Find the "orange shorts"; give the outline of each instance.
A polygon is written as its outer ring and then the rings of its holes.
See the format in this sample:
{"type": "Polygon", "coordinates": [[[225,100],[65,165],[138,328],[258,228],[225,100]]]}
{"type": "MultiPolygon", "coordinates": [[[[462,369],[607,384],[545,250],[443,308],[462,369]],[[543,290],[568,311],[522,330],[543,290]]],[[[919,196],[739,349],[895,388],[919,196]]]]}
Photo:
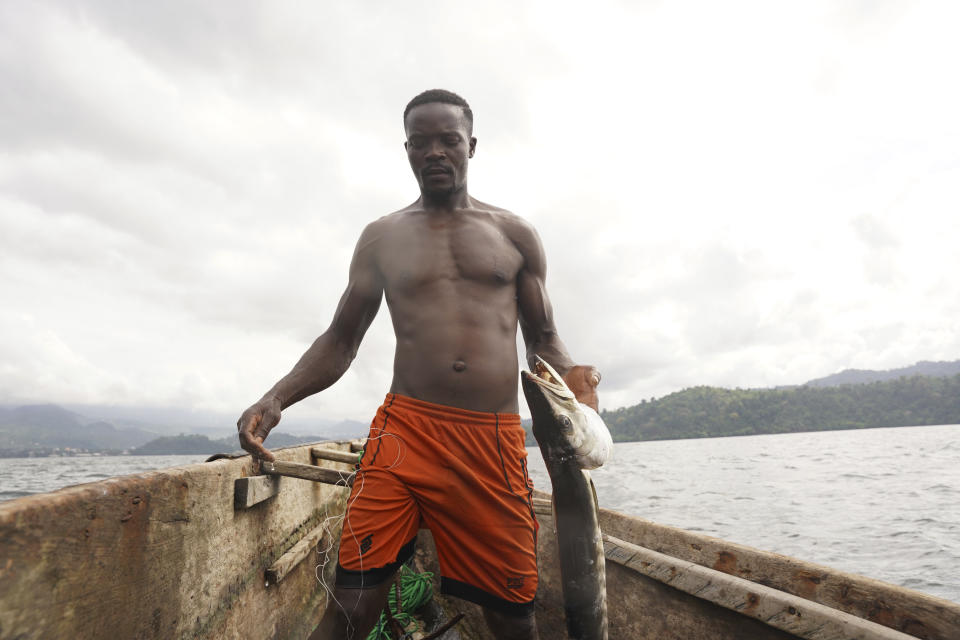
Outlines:
{"type": "Polygon", "coordinates": [[[337,583],[341,587],[364,588],[379,585],[412,555],[418,529],[429,528],[436,544],[441,573],[441,592],[507,613],[524,614],[532,611],[537,584],[536,540],[538,525],[532,509],[532,484],[526,468],[525,434],[517,414],[489,414],[430,403],[390,393],[374,419],[350,497],[341,537],[337,583]]]}

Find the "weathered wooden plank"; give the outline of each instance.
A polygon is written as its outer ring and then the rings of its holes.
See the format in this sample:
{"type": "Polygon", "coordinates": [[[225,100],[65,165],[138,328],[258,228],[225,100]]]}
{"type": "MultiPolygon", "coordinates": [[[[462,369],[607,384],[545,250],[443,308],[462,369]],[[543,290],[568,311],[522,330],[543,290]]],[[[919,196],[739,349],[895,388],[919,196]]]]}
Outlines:
{"type": "MultiPolygon", "coordinates": [[[[724,540],[608,510],[601,509],[600,525],[603,532],[658,552],[774,588],[883,625],[924,640],[956,640],[960,635],[960,604],[866,577],[724,540]]],[[[549,494],[537,491],[536,497],[549,498],[549,494]]]]}
{"type": "Polygon", "coordinates": [[[266,579],[269,584],[278,584],[292,570],[309,555],[311,551],[324,537],[328,530],[328,523],[324,521],[307,534],[290,549],[279,558],[265,571],[266,579]]]}
{"type": "Polygon", "coordinates": [[[553,510],[552,501],[533,497],[532,502],[534,513],[539,515],[552,516],[553,510]]]}
{"type": "Polygon", "coordinates": [[[326,447],[312,447],[311,454],[316,458],[337,462],[341,462],[349,464],[356,464],[359,459],[357,452],[347,452],[326,447]]]}
{"type": "MultiPolygon", "coordinates": [[[[613,561],[606,561],[606,583],[608,603],[609,637],[613,640],[795,640],[796,636],[754,619],[670,587],[613,561]]],[[[564,601],[559,571],[559,553],[552,516],[540,516],[538,542],[539,583],[536,602],[540,638],[565,638],[564,601]]]]}
{"type": "Polygon", "coordinates": [[[275,496],[280,491],[280,477],[259,475],[250,477],[237,478],[234,482],[234,509],[245,509],[255,505],[275,496]]]}
{"type": "Polygon", "coordinates": [[[277,476],[285,476],[342,486],[352,486],[354,476],[352,472],[348,473],[312,465],[276,460],[278,461],[262,461],[261,468],[265,474],[277,476]]]}
{"type": "MultiPolygon", "coordinates": [[[[318,588],[314,568],[303,563],[290,571],[281,583],[264,590],[264,571],[295,543],[290,532],[314,529],[329,514],[342,513],[348,494],[341,488],[321,483],[285,481],[279,494],[254,509],[234,510],[235,479],[251,475],[252,459],[244,457],[121,477],[0,503],[0,640],[44,640],[50,638],[139,638],[143,640],[211,638],[306,638],[323,613],[327,594],[318,588]]],[[[273,451],[282,461],[311,462],[309,446],[273,451]]],[[[332,582],[335,560],[323,567],[325,579],[332,582]]],[[[336,536],[337,520],[330,523],[336,536]]]]}
{"type": "Polygon", "coordinates": [[[686,561],[671,557],[604,534],[605,553],[608,559],[679,590],[761,621],[769,625],[808,640],[915,640],[915,637],[811,601],[686,561]]]}
{"type": "Polygon", "coordinates": [[[351,451],[357,452],[363,451],[366,445],[366,439],[361,439],[350,442],[351,451]]]}

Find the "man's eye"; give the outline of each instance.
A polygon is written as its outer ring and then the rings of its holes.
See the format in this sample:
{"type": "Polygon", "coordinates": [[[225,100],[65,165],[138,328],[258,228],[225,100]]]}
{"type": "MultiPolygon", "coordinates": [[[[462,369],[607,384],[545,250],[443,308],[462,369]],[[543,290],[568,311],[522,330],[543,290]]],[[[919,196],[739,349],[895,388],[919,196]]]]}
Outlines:
{"type": "Polygon", "coordinates": [[[415,149],[419,149],[423,147],[424,143],[422,139],[418,138],[412,138],[408,142],[410,146],[415,149]]]}
{"type": "Polygon", "coordinates": [[[452,146],[458,145],[461,139],[457,136],[449,136],[444,139],[445,144],[452,146]]]}

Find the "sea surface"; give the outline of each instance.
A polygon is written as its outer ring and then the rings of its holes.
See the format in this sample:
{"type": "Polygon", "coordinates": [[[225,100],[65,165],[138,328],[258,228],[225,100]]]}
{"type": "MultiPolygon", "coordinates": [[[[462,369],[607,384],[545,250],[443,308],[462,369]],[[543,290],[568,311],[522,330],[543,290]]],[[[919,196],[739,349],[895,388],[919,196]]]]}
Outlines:
{"type": "Polygon", "coordinates": [[[98,481],[116,476],[134,474],[205,461],[209,454],[192,455],[118,456],[93,456],[18,458],[0,458],[0,502],[32,494],[52,491],[68,486],[98,481]]]}
{"type": "MultiPolygon", "coordinates": [[[[952,425],[629,443],[616,443],[612,462],[592,472],[601,506],[667,524],[890,582],[960,603],[960,426],[952,425]]],[[[205,455],[182,456],[122,456],[0,459],[0,501],[120,475],[200,462],[205,455]]],[[[549,479],[537,448],[529,448],[529,468],[537,488],[550,491],[549,479]]]]}
{"type": "MultiPolygon", "coordinates": [[[[600,505],[647,519],[901,585],[960,603],[960,425],[856,430],[615,444],[614,459],[592,473],[600,505]]],[[[549,491],[549,480],[540,454],[531,448],[528,463],[535,486],[549,491]]]]}

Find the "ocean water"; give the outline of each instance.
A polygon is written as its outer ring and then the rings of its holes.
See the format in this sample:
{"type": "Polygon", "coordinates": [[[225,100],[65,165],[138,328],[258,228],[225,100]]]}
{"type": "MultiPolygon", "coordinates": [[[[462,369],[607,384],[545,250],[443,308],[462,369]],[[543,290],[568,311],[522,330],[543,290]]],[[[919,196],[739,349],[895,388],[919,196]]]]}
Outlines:
{"type": "MultiPolygon", "coordinates": [[[[960,603],[960,425],[951,425],[628,443],[615,444],[613,460],[592,473],[600,505],[640,517],[867,576],[960,603]]],[[[539,452],[530,448],[529,469],[536,486],[549,490],[549,479],[539,452]]]]}
{"type": "MultiPolygon", "coordinates": [[[[960,426],[953,425],[630,443],[616,443],[612,462],[592,472],[601,506],[667,524],[887,581],[960,603],[960,426]]],[[[206,455],[185,456],[118,456],[59,458],[0,459],[0,501],[115,476],[201,462],[206,455]]],[[[529,469],[536,486],[549,491],[550,484],[538,449],[530,448],[529,469]]]]}
{"type": "Polygon", "coordinates": [[[53,491],[67,486],[98,481],[112,477],[150,471],[205,461],[209,454],[189,455],[117,456],[42,457],[38,458],[0,458],[0,501],[38,493],[53,491]]]}

